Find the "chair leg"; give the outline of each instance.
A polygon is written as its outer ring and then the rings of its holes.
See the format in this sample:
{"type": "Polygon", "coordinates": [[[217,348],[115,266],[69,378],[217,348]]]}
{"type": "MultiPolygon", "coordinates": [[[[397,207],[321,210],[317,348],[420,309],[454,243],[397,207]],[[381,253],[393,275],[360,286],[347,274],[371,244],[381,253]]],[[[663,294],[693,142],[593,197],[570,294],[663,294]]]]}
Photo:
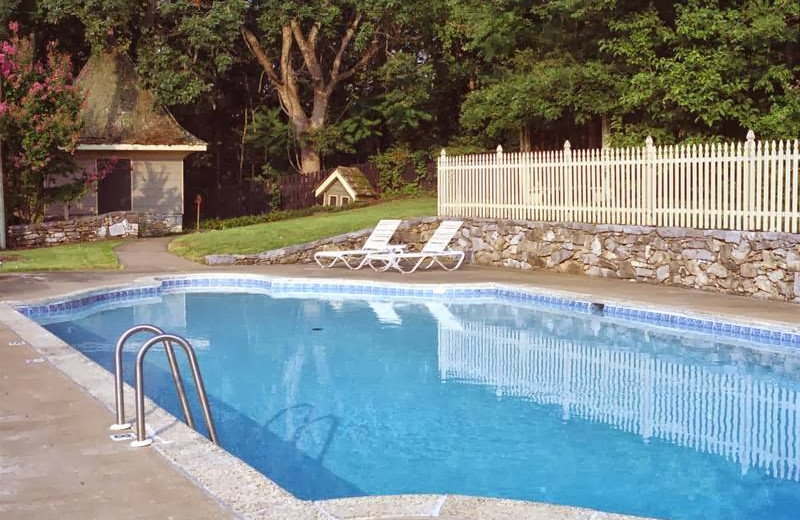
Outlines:
{"type": "Polygon", "coordinates": [[[414,265],[410,270],[404,270],[400,264],[399,261],[395,263],[395,268],[403,274],[410,274],[416,271],[419,267],[428,257],[421,257],[414,265]]]}
{"type": "Polygon", "coordinates": [[[360,269],[369,262],[369,255],[363,255],[363,256],[360,262],[355,266],[350,266],[348,263],[348,267],[352,270],[356,270],[360,269]]]}
{"type": "Polygon", "coordinates": [[[348,258],[343,258],[343,261],[349,270],[356,270],[361,268],[365,263],[366,259],[368,255],[358,255],[363,257],[362,258],[357,264],[353,265],[346,259],[348,258]]]}
{"type": "Polygon", "coordinates": [[[437,258],[436,261],[444,270],[449,271],[453,271],[459,268],[461,264],[462,264],[465,257],[462,253],[462,255],[458,255],[457,259],[455,263],[456,264],[451,267],[450,267],[441,261],[437,258]]]}
{"type": "Polygon", "coordinates": [[[369,265],[374,271],[379,272],[384,272],[390,269],[394,265],[394,261],[386,260],[378,260],[370,258],[367,255],[366,260],[369,265]],[[373,262],[377,261],[382,261],[384,265],[376,266],[373,262]]]}
{"type": "Polygon", "coordinates": [[[338,256],[333,257],[332,261],[331,262],[326,264],[321,261],[321,257],[317,257],[315,254],[314,259],[315,261],[319,266],[320,267],[324,269],[333,267],[336,263],[338,261],[342,260],[342,257],[337,255],[338,256]]]}

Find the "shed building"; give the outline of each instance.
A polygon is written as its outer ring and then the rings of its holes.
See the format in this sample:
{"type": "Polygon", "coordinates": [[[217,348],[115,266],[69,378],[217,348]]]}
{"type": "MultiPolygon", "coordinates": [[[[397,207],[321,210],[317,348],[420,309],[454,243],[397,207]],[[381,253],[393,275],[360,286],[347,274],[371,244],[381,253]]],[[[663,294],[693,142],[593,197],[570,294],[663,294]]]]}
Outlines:
{"type": "Polygon", "coordinates": [[[140,225],[149,222],[167,232],[181,232],[184,209],[184,158],[191,153],[205,151],[208,145],[184,129],[165,108],[157,104],[154,95],[142,87],[132,62],[124,55],[111,52],[92,55],[76,79],[76,87],[84,91],[85,99],[82,114],[83,126],[76,152],[76,160],[81,170],[88,173],[107,172],[94,189],[84,197],[65,208],[62,204],[56,204],[47,209],[50,215],[68,214],[74,216],[102,214],[117,211],[126,211],[138,214],[140,225]]]}

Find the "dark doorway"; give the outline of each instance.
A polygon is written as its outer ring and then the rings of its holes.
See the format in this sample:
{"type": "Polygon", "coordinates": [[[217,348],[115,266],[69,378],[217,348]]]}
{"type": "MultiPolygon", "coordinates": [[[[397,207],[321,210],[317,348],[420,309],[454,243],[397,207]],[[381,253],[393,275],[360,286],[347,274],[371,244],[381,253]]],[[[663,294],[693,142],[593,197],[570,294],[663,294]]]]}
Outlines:
{"type": "Polygon", "coordinates": [[[106,175],[98,182],[98,213],[102,214],[115,211],[131,211],[131,178],[132,166],[130,160],[116,160],[98,159],[97,164],[98,172],[106,175]]]}

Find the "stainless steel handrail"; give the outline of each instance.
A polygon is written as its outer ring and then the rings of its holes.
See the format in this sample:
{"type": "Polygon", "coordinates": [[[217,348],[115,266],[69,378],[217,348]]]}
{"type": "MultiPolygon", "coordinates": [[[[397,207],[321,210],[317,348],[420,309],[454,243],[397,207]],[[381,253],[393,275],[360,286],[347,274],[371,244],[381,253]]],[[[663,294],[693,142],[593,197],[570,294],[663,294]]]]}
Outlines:
{"type": "MultiPolygon", "coordinates": [[[[149,332],[156,335],[163,335],[164,331],[156,326],[145,324],[140,324],[125,331],[118,340],[115,347],[115,391],[116,413],[116,423],[110,426],[110,429],[116,431],[130,429],[131,423],[125,423],[123,373],[122,353],[126,342],[134,335],[141,332],[149,332]]],[[[171,342],[165,341],[164,346],[180,402],[187,424],[195,429],[195,424],[190,410],[180,372],[171,342]]]]}
{"type": "Polygon", "coordinates": [[[159,343],[166,343],[176,344],[182,347],[188,358],[202,410],[208,430],[210,438],[215,444],[219,444],[207,399],[202,377],[200,373],[195,351],[187,340],[174,334],[160,334],[146,342],[139,350],[136,361],[136,427],[137,439],[131,442],[131,446],[138,447],[146,446],[152,443],[152,439],[146,438],[145,428],[143,362],[145,356],[151,347],[159,343]]]}

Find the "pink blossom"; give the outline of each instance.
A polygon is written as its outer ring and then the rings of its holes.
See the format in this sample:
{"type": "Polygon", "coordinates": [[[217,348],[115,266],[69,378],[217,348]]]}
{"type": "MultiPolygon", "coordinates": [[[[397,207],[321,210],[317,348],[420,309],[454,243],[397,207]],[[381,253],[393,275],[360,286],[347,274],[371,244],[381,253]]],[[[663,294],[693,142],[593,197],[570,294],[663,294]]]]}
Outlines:
{"type": "Polygon", "coordinates": [[[8,26],[11,32],[14,34],[18,33],[19,29],[19,23],[15,21],[11,21],[8,26]]]}

